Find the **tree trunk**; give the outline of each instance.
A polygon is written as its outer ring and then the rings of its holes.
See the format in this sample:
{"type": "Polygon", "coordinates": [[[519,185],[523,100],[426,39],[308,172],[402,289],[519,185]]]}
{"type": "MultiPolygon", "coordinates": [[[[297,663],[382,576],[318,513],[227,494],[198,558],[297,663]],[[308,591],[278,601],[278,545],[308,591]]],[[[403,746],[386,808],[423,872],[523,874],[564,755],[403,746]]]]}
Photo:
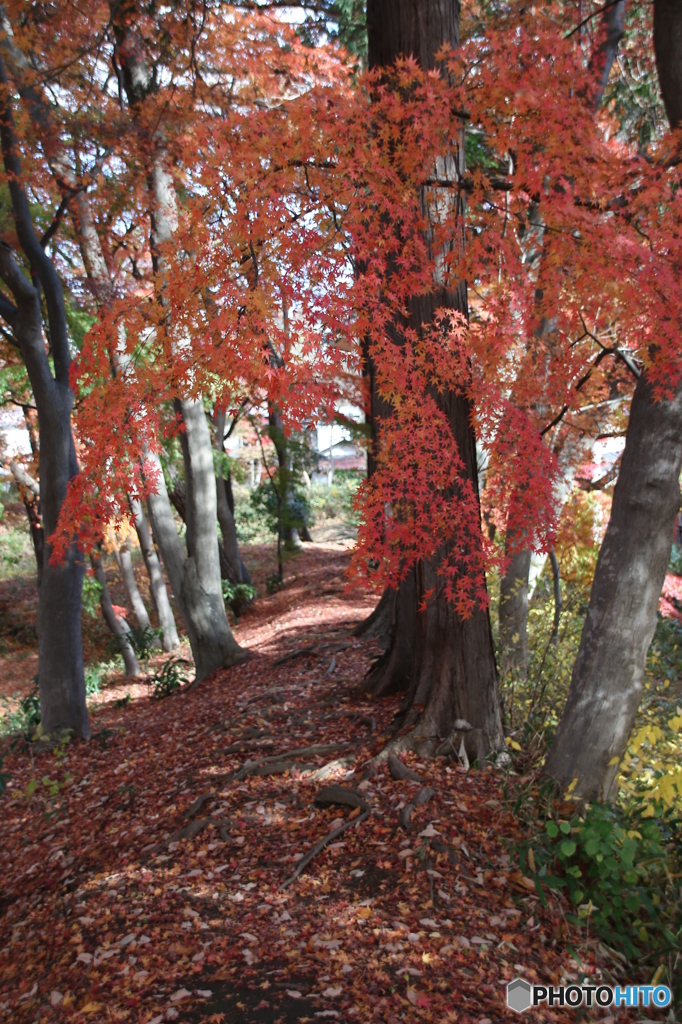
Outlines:
{"type": "MultiPolygon", "coordinates": [[[[177,604],[183,617],[192,649],[198,682],[202,680],[218,668],[235,664],[246,656],[232,636],[225,611],[220,582],[220,571],[211,572],[208,591],[200,574],[194,552],[198,553],[202,571],[205,567],[206,548],[215,543],[217,558],[216,503],[212,456],[209,443],[210,463],[198,467],[198,476],[204,475],[204,485],[196,493],[203,495],[206,505],[190,526],[190,514],[188,506],[187,537],[189,557],[176,530],[175,521],[160,462],[157,455],[147,455],[147,463],[153,467],[157,475],[156,492],[148,497],[149,516],[177,604]],[[201,535],[212,522],[212,538],[201,535]],[[210,479],[210,487],[206,486],[206,478],[210,479]]],[[[194,423],[188,415],[190,425],[183,437],[194,427],[208,431],[205,415],[201,406],[194,423]]],[[[207,558],[212,559],[210,549],[207,558]]]]}
{"type": "Polygon", "coordinates": [[[128,542],[124,540],[116,554],[117,562],[126,591],[140,630],[152,629],[148,613],[137,584],[135,578],[130,547],[128,542]]]}
{"type": "Polygon", "coordinates": [[[279,469],[278,481],[277,486],[280,492],[282,512],[282,534],[281,539],[288,548],[299,548],[301,544],[301,539],[298,527],[294,522],[295,516],[292,509],[293,501],[293,486],[291,466],[291,460],[287,448],[286,439],[280,416],[275,405],[269,402],[269,434],[276,451],[279,469]]]}
{"type": "MultiPolygon", "coordinates": [[[[529,581],[531,560],[535,560],[534,582],[540,577],[547,555],[534,556],[532,552],[519,550],[515,553],[501,582],[499,613],[499,648],[502,674],[506,677],[511,671],[519,680],[527,677],[527,626],[528,606],[532,591],[529,581]]],[[[596,86],[592,101],[594,112],[599,109],[624,30],[625,14],[625,0],[620,0],[603,10],[601,26],[602,40],[591,56],[589,72],[596,86]]],[[[566,468],[556,494],[561,507],[571,493],[576,470],[575,442],[566,439],[559,454],[559,463],[564,462],[566,468]]],[[[536,204],[533,226],[540,243],[537,248],[532,261],[538,265],[542,258],[543,227],[540,216],[540,207],[536,204]]],[[[577,443],[584,448],[587,457],[588,443],[581,439],[577,443]]],[[[505,538],[506,555],[511,554],[505,538]]],[[[589,444],[590,450],[594,444],[593,439],[589,444]]]]}
{"type": "Polygon", "coordinates": [[[640,701],[647,653],[655,628],[658,602],[669,560],[675,519],[680,505],[679,477],[682,466],[682,389],[672,401],[655,401],[645,374],[637,384],[631,410],[621,468],[614,492],[611,515],[597,562],[589,606],[571,682],[568,700],[544,772],[565,788],[577,779],[573,794],[585,801],[614,798],[618,767],[633,726],[640,701]]]}
{"type": "Polygon", "coordinates": [[[102,588],[101,592],[100,601],[103,617],[110,631],[117,641],[124,664],[126,677],[134,678],[140,675],[140,669],[136,654],[131,644],[129,636],[129,627],[125,619],[119,618],[114,609],[108,587],[105,571],[100,558],[93,556],[91,560],[95,575],[102,588]]]}
{"type": "Polygon", "coordinates": [[[141,502],[137,498],[129,499],[142,554],[150,581],[150,588],[156,611],[159,625],[162,630],[162,646],[164,651],[169,652],[179,645],[179,641],[175,621],[163,575],[161,565],[151,535],[141,502]]]}
{"type": "MultiPolygon", "coordinates": [[[[682,386],[670,400],[655,401],[646,373],[641,375],[634,393],[619,476],[614,491],[611,515],[597,562],[588,611],[573,672],[567,703],[545,766],[545,773],[565,789],[575,781],[573,794],[583,801],[615,799],[619,766],[639,708],[647,654],[655,628],[658,603],[671,551],[674,525],[680,505],[679,477],[682,466],[682,386]]],[[[654,0],[654,44],[661,91],[671,127],[677,127],[682,117],[682,5],[672,0],[654,0]]]]}
{"type": "MultiPolygon", "coordinates": [[[[250,576],[241,558],[233,512],[234,508],[230,484],[219,471],[216,476],[217,515],[222,535],[221,570],[225,561],[228,573],[227,578],[233,583],[251,584],[250,576]]],[[[225,424],[225,410],[219,408],[216,412],[215,433],[215,446],[218,452],[224,452],[225,424]]]]}
{"type": "Polygon", "coordinates": [[[51,564],[52,547],[48,538],[54,532],[69,481],[79,473],[70,422],[73,397],[69,383],[70,354],[62,285],[53,263],[42,248],[34,228],[25,188],[10,99],[11,93],[4,64],[0,58],[2,97],[0,104],[0,136],[4,166],[18,244],[34,278],[29,279],[15,259],[7,241],[0,244],[0,276],[13,296],[14,303],[5,295],[0,296],[0,314],[9,325],[20,350],[34,394],[39,423],[41,470],[41,512],[45,537],[42,579],[39,592],[39,682],[42,728],[47,735],[67,730],[72,736],[87,738],[90,734],[86,704],[81,629],[81,607],[84,566],[74,541],[60,565],[51,564]],[[41,288],[44,296],[52,353],[52,366],[44,345],[41,288]]]}
{"type": "MultiPolygon", "coordinates": [[[[425,754],[434,754],[444,740],[463,740],[470,760],[479,759],[504,746],[494,653],[487,609],[477,609],[467,620],[461,618],[445,597],[439,567],[450,554],[446,545],[434,558],[420,562],[396,594],[391,645],[370,676],[373,693],[387,693],[407,685],[408,689],[401,711],[403,733],[395,745],[417,749],[425,754]],[[467,731],[456,737],[452,736],[459,719],[464,721],[467,731]],[[423,611],[418,611],[431,590],[423,611]]],[[[415,56],[424,69],[436,68],[436,54],[444,44],[459,45],[459,0],[369,0],[367,10],[369,57],[370,68],[386,66],[399,57],[415,56]]],[[[466,476],[478,493],[475,441],[470,403],[462,394],[433,394],[441,410],[445,411],[465,466],[466,476]]],[[[438,289],[412,301],[409,313],[411,327],[417,330],[432,321],[438,308],[446,307],[467,314],[466,286],[462,283],[454,290],[438,289]]],[[[371,394],[373,420],[381,397],[371,394]]],[[[462,146],[457,158],[463,163],[462,146]]]]}
{"type": "MultiPolygon", "coordinates": [[[[246,656],[233,637],[228,622],[222,595],[217,532],[217,504],[211,440],[202,400],[178,398],[174,404],[184,428],[180,435],[185,472],[186,494],[187,558],[176,531],[169,500],[158,459],[160,494],[150,497],[149,506],[152,525],[177,602],[182,611],[194,657],[197,681],[201,681],[218,668],[232,665],[246,656]]],[[[147,168],[151,219],[150,245],[158,302],[165,305],[164,282],[167,269],[162,253],[163,246],[173,241],[178,221],[176,187],[167,166],[168,157],[162,132],[158,129],[150,140],[148,127],[140,116],[146,99],[158,86],[146,62],[145,43],[135,21],[136,11],[132,5],[111,3],[111,13],[118,46],[122,81],[133,116],[139,125],[141,139],[148,157],[147,168]]]]}
{"type": "Polygon", "coordinates": [[[505,541],[506,555],[509,559],[509,564],[500,584],[499,625],[499,649],[501,675],[519,680],[525,680],[527,673],[527,626],[528,604],[528,578],[532,553],[527,549],[516,551],[511,550],[512,540],[508,532],[505,541]]]}

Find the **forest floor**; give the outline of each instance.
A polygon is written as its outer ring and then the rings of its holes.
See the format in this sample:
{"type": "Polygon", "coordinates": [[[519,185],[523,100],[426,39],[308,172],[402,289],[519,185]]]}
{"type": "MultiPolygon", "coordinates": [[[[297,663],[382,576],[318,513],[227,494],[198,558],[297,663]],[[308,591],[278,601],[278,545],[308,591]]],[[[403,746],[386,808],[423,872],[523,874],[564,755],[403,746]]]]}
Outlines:
{"type": "MultiPolygon", "coordinates": [[[[6,738],[0,748],[10,782],[0,801],[0,1022],[104,1021],[257,1024],[302,1024],[319,1020],[488,1024],[519,1019],[505,1006],[505,983],[518,975],[538,984],[584,979],[625,980],[608,951],[568,924],[560,900],[543,909],[531,882],[516,869],[510,852],[522,829],[505,800],[505,777],[493,769],[467,772],[452,764],[404,759],[421,781],[394,781],[386,765],[369,765],[385,742],[399,699],[370,700],[362,691],[363,674],[377,652],[371,641],[354,639],[350,628],[370,611],[373,601],[345,592],[343,578],[349,550],[342,543],[308,546],[287,565],[284,590],[258,600],[235,627],[239,642],[253,653],[250,661],[159,701],[144,684],[110,683],[90,709],[94,740],[39,753],[6,738]],[[398,815],[424,786],[435,792],[401,827],[398,815]],[[338,831],[293,881],[292,874],[319,840],[338,831]],[[340,785],[351,805],[323,802],[340,796],[321,790],[340,785]]],[[[528,1014],[529,1020],[576,1020],[575,1011],[546,1009],[528,1014]]],[[[271,550],[255,560],[257,576],[270,572],[271,550]]],[[[607,1011],[590,1010],[583,1020],[614,1021],[607,1011]]],[[[619,1010],[618,1022],[632,1021],[631,1011],[619,1010]]]]}

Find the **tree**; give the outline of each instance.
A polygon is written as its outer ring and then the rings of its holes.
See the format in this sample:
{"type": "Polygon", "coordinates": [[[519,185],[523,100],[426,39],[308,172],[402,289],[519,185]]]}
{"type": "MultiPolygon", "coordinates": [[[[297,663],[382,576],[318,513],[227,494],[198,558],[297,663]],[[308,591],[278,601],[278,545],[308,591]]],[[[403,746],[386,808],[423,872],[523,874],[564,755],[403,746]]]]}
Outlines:
{"type": "MultiPolygon", "coordinates": [[[[675,521],[680,505],[679,477],[682,466],[682,390],[677,382],[663,390],[647,371],[638,380],[633,399],[621,467],[614,493],[611,515],[597,563],[586,620],[572,676],[568,700],[544,769],[546,774],[583,801],[614,799],[619,769],[640,703],[647,652],[655,630],[658,602],[670,556],[675,521]]],[[[661,91],[672,130],[682,122],[682,8],[669,0],[656,0],[654,7],[654,44],[661,91]]],[[[679,332],[680,301],[673,291],[659,314],[679,332]]],[[[679,248],[672,250],[673,267],[679,276],[679,248]]],[[[655,361],[658,354],[653,344],[650,357],[655,361]]]]}
{"type": "MultiPolygon", "coordinates": [[[[527,648],[527,628],[529,593],[529,576],[532,552],[524,543],[524,536],[516,537],[512,528],[505,531],[505,553],[507,564],[500,581],[499,620],[499,646],[501,674],[526,678],[528,653],[527,648]]],[[[624,0],[603,9],[601,20],[601,33],[597,35],[586,72],[586,85],[583,91],[596,112],[600,106],[623,33],[625,8],[624,0]]],[[[561,481],[557,489],[557,501],[560,506],[570,494],[578,460],[585,458],[597,432],[576,434],[575,426],[572,437],[549,437],[558,453],[561,481]]],[[[535,272],[543,259],[544,232],[539,204],[534,208],[528,224],[529,252],[528,264],[535,272]]],[[[539,330],[550,330],[554,317],[540,324],[539,330]]]]}
{"type": "MultiPolygon", "coordinates": [[[[393,604],[393,621],[389,648],[369,680],[375,693],[408,687],[400,716],[403,733],[398,744],[433,753],[445,740],[457,752],[463,740],[469,759],[481,758],[504,746],[496,669],[487,607],[478,606],[465,618],[445,597],[441,568],[446,552],[442,549],[434,557],[421,559],[401,582],[393,604]]],[[[367,13],[369,67],[386,67],[402,56],[415,56],[425,70],[436,67],[436,55],[444,45],[459,45],[459,4],[454,0],[423,0],[419,3],[386,3],[370,0],[367,13]]],[[[468,490],[468,499],[478,505],[476,449],[471,404],[464,393],[452,390],[441,394],[431,390],[438,407],[447,418],[460,457],[462,486],[468,490]]],[[[408,325],[417,333],[434,322],[438,309],[454,310],[467,316],[466,284],[444,286],[435,280],[429,291],[410,300],[408,325]]],[[[461,132],[454,155],[440,158],[446,177],[464,174],[461,132]],[[457,164],[454,174],[448,165],[457,164]]],[[[372,394],[373,422],[381,446],[381,420],[387,416],[376,408],[378,401],[372,394]]],[[[433,153],[434,177],[438,177],[438,156],[433,153]]],[[[469,538],[470,544],[477,545],[475,532],[469,538]]],[[[376,381],[375,371],[370,371],[371,382],[376,381]]]]}
{"type": "MultiPolygon", "coordinates": [[[[6,9],[0,8],[4,37],[0,44],[8,67],[47,157],[49,168],[61,199],[55,219],[50,227],[53,236],[59,230],[61,219],[70,208],[74,232],[82,260],[87,286],[101,308],[110,308],[115,298],[115,287],[109,264],[106,259],[88,191],[88,177],[92,180],[92,172],[103,160],[98,159],[89,175],[79,179],[74,169],[78,162],[77,153],[69,156],[63,136],[55,123],[40,80],[36,81],[28,57],[17,44],[12,22],[6,9]]],[[[147,523],[140,502],[131,497],[134,515],[134,522],[150,579],[150,587],[163,637],[162,646],[168,652],[179,643],[174,619],[160,565],[150,537],[147,523]]],[[[115,349],[110,355],[111,373],[120,374],[124,369],[120,355],[115,349]]],[[[106,611],[105,617],[111,626],[113,619],[106,611]]],[[[114,633],[119,634],[114,623],[114,633]]]]}
{"type": "Polygon", "coordinates": [[[39,683],[42,727],[48,735],[67,729],[73,736],[87,738],[90,734],[86,705],[81,630],[81,600],[84,566],[72,537],[61,563],[54,563],[50,538],[55,530],[69,481],[79,472],[71,427],[72,394],[69,379],[71,357],[62,286],[54,265],[37,236],[28,202],[12,108],[10,86],[4,64],[0,59],[0,82],[4,93],[0,105],[0,136],[4,166],[16,231],[16,249],[5,240],[0,246],[0,276],[12,298],[5,293],[0,296],[0,313],[9,326],[26,366],[38,412],[41,468],[41,514],[46,538],[39,595],[39,683]],[[51,353],[46,352],[41,293],[45,296],[46,324],[51,353]]]}
{"type": "MultiPolygon", "coordinates": [[[[161,549],[174,592],[181,609],[192,647],[197,680],[201,681],[219,667],[231,665],[245,656],[233,638],[226,615],[222,593],[217,534],[217,500],[211,441],[201,398],[176,397],[174,405],[182,428],[180,434],[187,494],[187,558],[182,550],[170,510],[170,505],[157,458],[147,455],[157,477],[157,489],[148,498],[153,530],[161,549]]],[[[149,185],[151,231],[150,242],[159,302],[164,303],[164,282],[168,269],[163,254],[163,245],[171,241],[177,226],[177,201],[162,131],[152,132],[150,148],[146,155],[146,169],[149,185]]],[[[145,115],[145,100],[157,87],[156,77],[148,66],[144,39],[137,26],[139,13],[134,3],[113,6],[112,15],[125,94],[138,130],[146,139],[150,130],[145,115]]]]}

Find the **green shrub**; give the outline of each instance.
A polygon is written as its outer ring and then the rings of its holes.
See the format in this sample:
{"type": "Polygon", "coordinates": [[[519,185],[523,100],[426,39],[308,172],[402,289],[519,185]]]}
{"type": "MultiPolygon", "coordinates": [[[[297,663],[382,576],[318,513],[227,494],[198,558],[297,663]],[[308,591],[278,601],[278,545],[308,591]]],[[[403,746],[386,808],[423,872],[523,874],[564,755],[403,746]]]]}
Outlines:
{"type": "Polygon", "coordinates": [[[223,598],[226,604],[232,611],[237,620],[242,613],[253,601],[257,597],[257,592],[255,588],[249,584],[242,583],[234,584],[227,580],[222,580],[222,587],[223,598]]]}
{"type": "Polygon", "coordinates": [[[522,871],[534,879],[541,901],[546,902],[547,889],[565,891],[574,909],[571,920],[592,930],[610,947],[617,950],[630,960],[653,964],[682,949],[682,918],[674,859],[679,848],[680,822],[673,819],[643,817],[637,809],[627,811],[611,805],[593,804],[587,806],[582,815],[576,814],[569,818],[558,817],[549,804],[540,800],[539,806],[544,808],[545,820],[534,818],[532,837],[516,848],[522,871]]]}
{"type": "Polygon", "coordinates": [[[187,679],[184,673],[179,667],[180,664],[189,664],[183,659],[177,659],[173,658],[164,663],[160,671],[150,678],[148,682],[153,688],[153,696],[158,699],[162,699],[170,696],[181,688],[182,684],[186,683],[187,679]]]}

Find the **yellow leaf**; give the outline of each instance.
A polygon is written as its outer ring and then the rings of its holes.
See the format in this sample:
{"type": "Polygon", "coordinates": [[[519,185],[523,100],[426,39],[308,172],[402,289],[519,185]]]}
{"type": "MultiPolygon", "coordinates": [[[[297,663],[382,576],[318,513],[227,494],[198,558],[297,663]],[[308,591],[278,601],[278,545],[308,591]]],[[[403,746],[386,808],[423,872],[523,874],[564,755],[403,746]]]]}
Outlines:
{"type": "Polygon", "coordinates": [[[104,1004],[93,1002],[88,1002],[81,1008],[80,1013],[93,1013],[98,1011],[102,1008],[104,1004]]]}

